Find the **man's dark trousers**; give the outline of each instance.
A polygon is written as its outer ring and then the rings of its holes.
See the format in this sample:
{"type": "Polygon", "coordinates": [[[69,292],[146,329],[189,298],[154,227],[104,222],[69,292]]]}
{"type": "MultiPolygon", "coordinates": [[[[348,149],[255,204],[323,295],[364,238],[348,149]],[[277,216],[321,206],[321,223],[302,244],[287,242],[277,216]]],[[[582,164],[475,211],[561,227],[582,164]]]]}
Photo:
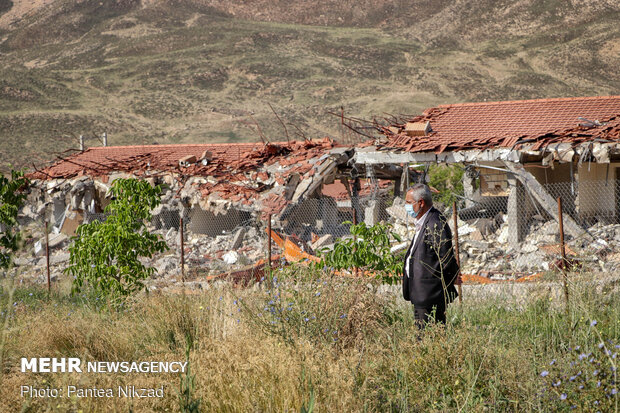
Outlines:
{"type": "Polygon", "coordinates": [[[434,320],[437,324],[438,323],[446,324],[446,311],[445,304],[441,304],[428,307],[424,307],[414,306],[414,315],[416,324],[419,329],[423,329],[426,325],[434,320]]]}

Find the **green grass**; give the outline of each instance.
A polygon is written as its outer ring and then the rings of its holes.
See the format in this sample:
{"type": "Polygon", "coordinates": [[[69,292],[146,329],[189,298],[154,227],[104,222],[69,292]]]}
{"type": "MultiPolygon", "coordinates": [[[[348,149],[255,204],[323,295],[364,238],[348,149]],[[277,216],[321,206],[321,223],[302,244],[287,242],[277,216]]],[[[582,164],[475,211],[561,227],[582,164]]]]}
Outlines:
{"type": "Polygon", "coordinates": [[[164,399],[23,399],[18,396],[19,384],[59,387],[75,383],[78,377],[67,374],[32,374],[19,372],[19,357],[51,356],[113,361],[134,360],[185,360],[186,343],[193,343],[189,358],[196,385],[190,398],[201,400],[201,411],[299,411],[313,402],[318,411],[508,412],[567,411],[575,404],[582,411],[597,411],[596,400],[603,411],[614,411],[617,396],[607,397],[612,387],[609,370],[617,360],[611,356],[620,337],[620,299],[617,288],[602,295],[583,287],[590,284],[591,274],[571,275],[571,303],[569,311],[543,293],[511,310],[510,300],[492,299],[451,305],[446,328],[429,327],[418,342],[411,309],[400,297],[376,296],[366,281],[347,280],[298,267],[289,267],[259,289],[241,290],[224,287],[206,290],[197,295],[139,296],[120,311],[111,313],[87,296],[67,297],[68,279],[55,288],[50,299],[39,287],[12,287],[6,278],[0,291],[3,364],[0,369],[0,411],[78,411],[118,411],[177,411],[180,376],[137,374],[80,374],[80,385],[106,387],[123,383],[166,388],[164,399]],[[579,358],[587,353],[594,361],[579,358]]]}

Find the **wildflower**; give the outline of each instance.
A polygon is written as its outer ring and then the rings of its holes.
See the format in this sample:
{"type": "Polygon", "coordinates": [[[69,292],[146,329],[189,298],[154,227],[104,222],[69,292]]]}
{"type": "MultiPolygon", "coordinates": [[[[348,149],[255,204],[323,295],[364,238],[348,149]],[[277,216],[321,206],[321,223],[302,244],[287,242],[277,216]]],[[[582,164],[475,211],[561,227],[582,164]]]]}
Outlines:
{"type": "Polygon", "coordinates": [[[274,301],[272,300],[271,299],[268,303],[268,305],[274,305],[274,301]]]}
{"type": "Polygon", "coordinates": [[[29,292],[29,296],[33,296],[33,295],[32,291],[30,294],[29,292]]]}
{"type": "Polygon", "coordinates": [[[573,381],[578,377],[576,376],[571,376],[569,380],[572,381],[573,381]]]}
{"type": "Polygon", "coordinates": [[[221,295],[219,298],[219,301],[222,301],[223,297],[221,295]]]}
{"type": "Polygon", "coordinates": [[[238,304],[237,300],[234,300],[233,304],[234,303],[236,306],[238,304]]]}
{"type": "Polygon", "coordinates": [[[315,296],[319,296],[322,294],[320,292],[316,292],[315,295],[315,296]]]}
{"type": "Polygon", "coordinates": [[[550,363],[550,365],[554,365],[556,363],[556,359],[553,359],[550,363]]]}
{"type": "Polygon", "coordinates": [[[612,395],[616,395],[618,391],[617,388],[613,388],[615,389],[612,389],[611,393],[612,395]]]}
{"type": "Polygon", "coordinates": [[[555,386],[553,387],[557,387],[561,384],[561,380],[559,380],[551,385],[555,386]]]}
{"type": "Polygon", "coordinates": [[[583,390],[584,388],[583,384],[582,386],[581,384],[579,387],[580,390],[583,390]]]}
{"type": "Polygon", "coordinates": [[[305,319],[304,317],[304,321],[307,322],[309,321],[309,318],[306,317],[305,319]]]}
{"type": "Polygon", "coordinates": [[[240,319],[237,319],[237,323],[240,323],[240,319]]]}
{"type": "Polygon", "coordinates": [[[592,320],[590,324],[590,326],[594,327],[595,326],[597,325],[597,321],[596,320],[592,320]]]}
{"type": "Polygon", "coordinates": [[[580,350],[580,346],[577,346],[573,349],[576,351],[580,350]]]}
{"type": "Polygon", "coordinates": [[[580,361],[586,358],[588,356],[584,353],[582,353],[579,355],[579,359],[580,361]]]}
{"type": "Polygon", "coordinates": [[[265,279],[264,275],[263,278],[262,276],[260,280],[262,283],[265,279]]]}
{"type": "Polygon", "coordinates": [[[604,347],[604,342],[603,344],[602,342],[598,344],[598,348],[601,349],[604,347]]]}
{"type": "Polygon", "coordinates": [[[546,370],[544,370],[541,374],[540,373],[541,377],[545,377],[549,375],[549,372],[546,370]]]}
{"type": "Polygon", "coordinates": [[[601,381],[598,381],[597,383],[597,387],[598,389],[601,385],[601,381]]]}
{"type": "Polygon", "coordinates": [[[343,314],[339,317],[342,319],[346,317],[347,316],[346,312],[345,314],[343,314]]]}
{"type": "Polygon", "coordinates": [[[565,400],[567,399],[567,395],[566,393],[562,393],[560,396],[560,400],[565,400]]]}
{"type": "Polygon", "coordinates": [[[599,371],[600,370],[594,370],[593,374],[594,376],[598,375],[599,371]]]}

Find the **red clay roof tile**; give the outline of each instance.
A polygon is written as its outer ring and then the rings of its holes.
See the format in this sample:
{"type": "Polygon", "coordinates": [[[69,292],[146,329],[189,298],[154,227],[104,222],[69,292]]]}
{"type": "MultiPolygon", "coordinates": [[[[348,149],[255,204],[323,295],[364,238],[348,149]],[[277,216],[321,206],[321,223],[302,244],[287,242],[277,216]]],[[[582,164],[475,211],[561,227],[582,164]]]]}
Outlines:
{"type": "Polygon", "coordinates": [[[512,146],[523,136],[538,137],[549,133],[576,128],[583,122],[579,117],[594,121],[608,119],[620,113],[620,96],[600,96],[598,97],[583,97],[473,103],[443,105],[428,109],[421,115],[411,120],[411,122],[430,121],[433,132],[424,137],[408,137],[403,134],[394,136],[386,132],[391,139],[387,146],[398,147],[414,152],[453,150],[499,146],[512,146]]]}

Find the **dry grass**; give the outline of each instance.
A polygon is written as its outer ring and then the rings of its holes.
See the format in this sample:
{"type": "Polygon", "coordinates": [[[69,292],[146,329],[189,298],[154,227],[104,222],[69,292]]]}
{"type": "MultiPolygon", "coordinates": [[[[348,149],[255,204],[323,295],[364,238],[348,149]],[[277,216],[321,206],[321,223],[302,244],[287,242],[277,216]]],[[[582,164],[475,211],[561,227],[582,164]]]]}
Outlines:
{"type": "Polygon", "coordinates": [[[402,305],[402,300],[377,296],[366,283],[339,280],[297,269],[286,272],[269,288],[244,290],[212,289],[199,296],[142,296],[121,312],[96,311],[86,298],[70,298],[58,292],[48,302],[43,291],[18,288],[10,304],[6,286],[0,294],[0,307],[9,314],[0,389],[0,411],[177,411],[180,376],[171,374],[36,374],[19,372],[19,357],[79,357],[83,360],[136,361],[151,360],[184,361],[187,342],[191,343],[190,362],[196,385],[191,397],[201,399],[200,411],[298,411],[315,401],[315,411],[547,411],[562,408],[558,400],[536,397],[543,384],[539,375],[551,359],[561,359],[569,354],[567,348],[579,343],[583,348],[596,346],[601,338],[618,339],[618,294],[612,290],[604,296],[578,295],[580,288],[573,288],[575,304],[567,316],[561,309],[553,309],[544,298],[527,304],[522,311],[507,310],[493,303],[478,302],[475,307],[451,307],[447,328],[430,328],[418,342],[409,307],[402,305]],[[70,384],[102,388],[128,384],[144,387],[165,387],[163,399],[97,398],[68,399],[20,398],[19,385],[62,387],[70,384]],[[591,319],[598,319],[595,335],[589,324],[591,319]]]}

